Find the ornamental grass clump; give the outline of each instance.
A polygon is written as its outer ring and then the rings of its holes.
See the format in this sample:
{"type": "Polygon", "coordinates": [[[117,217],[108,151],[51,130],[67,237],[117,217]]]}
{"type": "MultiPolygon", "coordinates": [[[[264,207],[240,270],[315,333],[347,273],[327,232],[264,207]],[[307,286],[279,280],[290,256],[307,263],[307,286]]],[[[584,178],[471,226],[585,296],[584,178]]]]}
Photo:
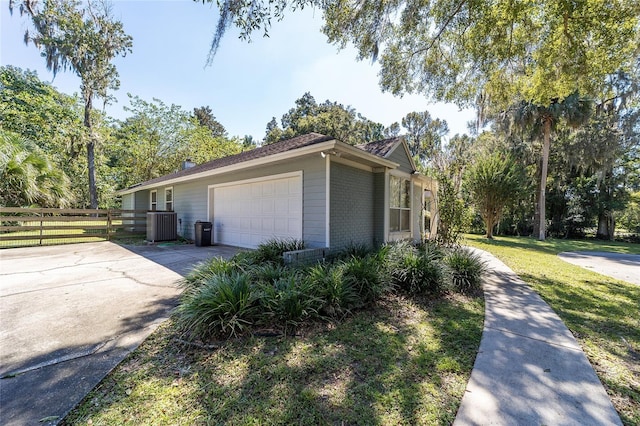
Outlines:
{"type": "Polygon", "coordinates": [[[448,267],[450,271],[451,288],[453,291],[467,295],[474,295],[480,293],[482,289],[482,279],[487,270],[486,264],[481,259],[479,255],[466,248],[459,248],[452,251],[444,258],[444,262],[448,267]]]}
{"type": "Polygon", "coordinates": [[[261,312],[260,324],[269,327],[276,327],[284,330],[285,334],[294,330],[304,322],[316,317],[322,305],[321,300],[313,294],[312,289],[297,273],[293,272],[288,275],[279,278],[272,283],[261,283],[258,299],[261,312]]]}
{"type": "Polygon", "coordinates": [[[226,275],[241,269],[240,264],[234,260],[226,260],[220,257],[215,257],[208,260],[196,264],[190,272],[182,279],[178,283],[184,290],[186,294],[196,289],[208,281],[215,276],[220,275],[226,275]]]}
{"type": "Polygon", "coordinates": [[[400,242],[389,245],[387,252],[387,263],[388,273],[394,283],[403,291],[410,294],[437,296],[445,290],[447,279],[447,269],[442,260],[442,252],[428,246],[419,247],[407,242],[400,242]]]}
{"type": "Polygon", "coordinates": [[[321,317],[329,319],[339,319],[350,313],[350,311],[361,305],[361,300],[354,284],[354,280],[345,280],[343,276],[345,270],[338,264],[318,264],[308,268],[305,272],[305,279],[312,293],[319,299],[320,303],[318,312],[321,317]]]}
{"type": "Polygon", "coordinates": [[[203,340],[215,337],[225,338],[241,334],[249,329],[260,318],[260,312],[258,300],[258,292],[251,284],[251,277],[247,273],[234,271],[229,273],[220,273],[212,276],[190,291],[183,294],[181,303],[177,309],[177,325],[187,340],[199,339],[203,340]]]}
{"type": "Polygon", "coordinates": [[[354,289],[358,296],[358,307],[365,306],[375,302],[386,294],[390,293],[394,288],[393,282],[387,277],[384,260],[386,256],[382,255],[369,254],[362,257],[352,257],[341,263],[338,267],[342,269],[342,279],[348,283],[348,285],[354,289]]]}
{"type": "Polygon", "coordinates": [[[290,251],[302,250],[306,247],[303,241],[294,239],[271,239],[259,245],[255,251],[251,252],[250,258],[254,264],[260,264],[268,262],[284,265],[283,253],[290,251]]]}

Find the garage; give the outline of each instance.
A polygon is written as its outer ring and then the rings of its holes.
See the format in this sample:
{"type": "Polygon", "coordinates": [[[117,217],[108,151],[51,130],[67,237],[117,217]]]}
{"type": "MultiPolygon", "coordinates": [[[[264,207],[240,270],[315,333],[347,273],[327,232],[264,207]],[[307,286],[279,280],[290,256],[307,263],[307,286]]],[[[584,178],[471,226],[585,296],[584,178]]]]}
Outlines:
{"type": "Polygon", "coordinates": [[[212,215],[214,243],[249,248],[255,248],[262,242],[272,238],[289,238],[302,239],[302,172],[291,173],[213,186],[209,187],[210,204],[213,209],[212,215]]]}

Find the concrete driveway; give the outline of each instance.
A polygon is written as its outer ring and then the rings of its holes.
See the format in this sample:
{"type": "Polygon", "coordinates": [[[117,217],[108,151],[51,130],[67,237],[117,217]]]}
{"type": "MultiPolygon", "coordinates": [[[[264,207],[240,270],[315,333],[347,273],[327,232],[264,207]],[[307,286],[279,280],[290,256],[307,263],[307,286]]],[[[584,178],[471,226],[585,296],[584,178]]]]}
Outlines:
{"type": "Polygon", "coordinates": [[[558,254],[559,258],[565,261],[591,270],[598,273],[635,284],[640,286],[640,255],[605,252],[563,252],[558,254]]]}
{"type": "Polygon", "coordinates": [[[121,246],[108,242],[11,249],[0,250],[0,425],[56,424],[112,369],[132,350],[136,348],[168,315],[177,304],[179,292],[176,282],[195,263],[214,256],[230,257],[238,250],[227,247],[196,247],[192,245],[156,246],[121,246]]]}

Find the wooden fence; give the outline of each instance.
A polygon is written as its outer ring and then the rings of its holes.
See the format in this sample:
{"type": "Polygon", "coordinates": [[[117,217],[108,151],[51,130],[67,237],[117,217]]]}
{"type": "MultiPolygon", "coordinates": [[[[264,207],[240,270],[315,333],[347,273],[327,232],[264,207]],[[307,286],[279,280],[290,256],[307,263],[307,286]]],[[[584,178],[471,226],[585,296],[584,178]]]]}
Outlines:
{"type": "Polygon", "coordinates": [[[142,234],[146,233],[146,210],[92,209],[22,208],[0,207],[0,248],[26,246],[109,240],[122,235],[142,234]]]}

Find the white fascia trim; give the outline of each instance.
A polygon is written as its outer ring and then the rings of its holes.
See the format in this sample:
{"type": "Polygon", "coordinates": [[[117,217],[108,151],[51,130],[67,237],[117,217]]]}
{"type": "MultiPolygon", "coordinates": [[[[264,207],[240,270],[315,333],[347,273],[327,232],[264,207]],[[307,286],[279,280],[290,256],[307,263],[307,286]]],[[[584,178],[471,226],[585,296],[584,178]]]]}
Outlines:
{"type": "Polygon", "coordinates": [[[385,167],[393,169],[397,168],[399,165],[398,163],[388,160],[367,152],[361,149],[347,144],[342,142],[336,141],[337,147],[342,151],[359,158],[365,159],[385,167]]]}
{"type": "Polygon", "coordinates": [[[157,211],[158,201],[158,191],[156,190],[151,190],[149,194],[149,210],[153,210],[152,207],[153,202],[152,199],[153,198],[152,195],[155,191],[156,194],[156,199],[155,203],[156,205],[156,209],[157,211]]]}
{"type": "Polygon", "coordinates": [[[271,180],[283,179],[293,177],[298,177],[302,178],[303,171],[302,170],[290,172],[280,174],[263,176],[260,177],[242,180],[226,182],[225,183],[215,184],[208,185],[208,189],[213,188],[219,188],[223,187],[254,183],[259,182],[271,180]]]}
{"type": "Polygon", "coordinates": [[[390,179],[389,177],[390,175],[388,168],[385,172],[384,181],[384,212],[383,216],[384,224],[383,222],[384,241],[385,243],[389,241],[389,231],[390,227],[389,226],[390,214],[389,210],[390,202],[390,187],[389,189],[390,179]]]}
{"type": "Polygon", "coordinates": [[[406,154],[410,162],[413,171],[417,170],[417,168],[415,162],[413,158],[406,142],[403,137],[402,142],[402,144],[404,148],[406,154]]]}
{"type": "Polygon", "coordinates": [[[414,176],[409,173],[407,173],[400,170],[390,170],[389,173],[391,175],[404,178],[404,179],[411,180],[412,176],[414,176]]]}
{"type": "Polygon", "coordinates": [[[247,168],[259,166],[282,160],[284,160],[331,149],[335,147],[337,140],[331,140],[329,141],[320,143],[277,154],[267,156],[252,160],[246,161],[223,167],[205,171],[199,173],[178,177],[153,184],[137,186],[133,188],[122,190],[117,192],[118,196],[146,189],[178,183],[231,172],[247,168]]]}
{"type": "Polygon", "coordinates": [[[370,172],[373,172],[373,168],[369,166],[350,160],[335,156],[333,159],[333,162],[349,166],[358,169],[370,172]]]}
{"type": "Polygon", "coordinates": [[[416,174],[411,175],[411,179],[415,181],[420,182],[424,184],[428,184],[432,182],[432,179],[426,176],[419,173],[414,173],[416,174]]]}

